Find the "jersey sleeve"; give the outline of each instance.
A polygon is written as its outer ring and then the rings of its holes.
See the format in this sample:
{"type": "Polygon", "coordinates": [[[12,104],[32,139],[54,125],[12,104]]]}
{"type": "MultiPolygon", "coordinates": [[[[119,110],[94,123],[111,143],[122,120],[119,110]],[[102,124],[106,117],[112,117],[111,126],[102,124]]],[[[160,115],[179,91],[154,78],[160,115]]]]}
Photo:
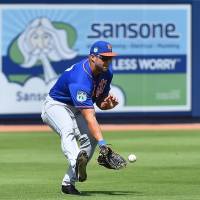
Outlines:
{"type": "Polygon", "coordinates": [[[69,90],[71,95],[72,101],[75,107],[78,108],[82,109],[87,108],[94,108],[92,99],[91,95],[91,91],[87,88],[83,86],[79,86],[78,84],[70,84],[69,86],[69,90]]]}
{"type": "Polygon", "coordinates": [[[114,75],[110,74],[109,75],[107,78],[107,82],[103,91],[103,95],[102,93],[95,101],[98,101],[102,99],[103,98],[107,97],[109,94],[111,87],[110,86],[113,76],[114,75]]]}
{"type": "Polygon", "coordinates": [[[108,81],[104,90],[105,97],[106,96],[110,95],[109,94],[110,89],[111,89],[110,85],[112,81],[113,76],[112,69],[113,68],[110,68],[108,77],[108,81]]]}
{"type": "Polygon", "coordinates": [[[104,90],[104,95],[105,97],[108,96],[109,92],[111,88],[110,89],[110,84],[111,83],[107,84],[104,90]]]}

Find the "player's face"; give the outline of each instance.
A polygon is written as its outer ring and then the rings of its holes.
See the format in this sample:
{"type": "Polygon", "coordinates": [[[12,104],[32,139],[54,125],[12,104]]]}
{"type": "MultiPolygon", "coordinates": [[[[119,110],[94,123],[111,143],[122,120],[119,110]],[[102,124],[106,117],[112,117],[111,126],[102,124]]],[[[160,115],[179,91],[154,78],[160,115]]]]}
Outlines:
{"type": "Polygon", "coordinates": [[[111,62],[112,62],[112,57],[106,56],[97,55],[95,61],[95,65],[98,70],[98,71],[103,72],[107,71],[111,62]]]}

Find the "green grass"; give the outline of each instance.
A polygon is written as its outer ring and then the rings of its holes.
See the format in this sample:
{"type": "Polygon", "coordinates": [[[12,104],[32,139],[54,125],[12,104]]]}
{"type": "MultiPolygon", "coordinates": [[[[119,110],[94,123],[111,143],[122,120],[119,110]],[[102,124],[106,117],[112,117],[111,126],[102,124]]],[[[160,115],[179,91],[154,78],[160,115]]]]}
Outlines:
{"type": "Polygon", "coordinates": [[[83,196],[72,196],[61,194],[60,189],[60,183],[67,167],[65,159],[60,149],[60,144],[59,137],[55,134],[51,132],[47,133],[0,133],[0,199],[5,200],[60,200],[66,199],[105,200],[125,199],[128,200],[132,199],[139,200],[200,200],[200,135],[199,131],[158,131],[156,132],[148,131],[133,132],[108,132],[104,133],[105,139],[111,144],[114,149],[126,157],[131,153],[135,153],[138,158],[137,163],[129,163],[126,169],[118,171],[107,170],[97,165],[96,161],[97,155],[97,150],[88,167],[88,179],[86,182],[77,184],[77,188],[83,192],[83,196]]]}

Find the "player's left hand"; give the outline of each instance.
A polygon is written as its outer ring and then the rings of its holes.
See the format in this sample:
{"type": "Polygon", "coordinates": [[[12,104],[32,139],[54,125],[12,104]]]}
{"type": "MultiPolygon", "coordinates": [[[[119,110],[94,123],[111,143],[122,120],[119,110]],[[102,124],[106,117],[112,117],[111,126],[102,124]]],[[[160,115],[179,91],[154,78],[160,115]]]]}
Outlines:
{"type": "Polygon", "coordinates": [[[106,145],[102,145],[98,147],[100,147],[100,150],[99,155],[97,161],[99,165],[103,166],[108,169],[113,169],[115,170],[124,169],[122,168],[126,167],[127,163],[125,159],[120,155],[119,154],[114,152],[111,148],[106,145]]]}
{"type": "Polygon", "coordinates": [[[110,94],[105,98],[104,99],[100,104],[100,109],[105,110],[114,108],[115,106],[119,104],[118,100],[114,95],[110,94]]]}

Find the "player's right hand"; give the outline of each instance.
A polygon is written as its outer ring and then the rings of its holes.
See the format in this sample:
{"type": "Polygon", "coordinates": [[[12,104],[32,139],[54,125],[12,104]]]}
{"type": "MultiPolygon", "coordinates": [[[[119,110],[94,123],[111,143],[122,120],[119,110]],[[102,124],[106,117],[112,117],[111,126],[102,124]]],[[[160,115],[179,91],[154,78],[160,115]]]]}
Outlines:
{"type": "Polygon", "coordinates": [[[100,109],[105,110],[111,109],[115,107],[115,106],[119,104],[118,100],[114,95],[110,94],[105,98],[104,99],[100,104],[100,109]]]}

